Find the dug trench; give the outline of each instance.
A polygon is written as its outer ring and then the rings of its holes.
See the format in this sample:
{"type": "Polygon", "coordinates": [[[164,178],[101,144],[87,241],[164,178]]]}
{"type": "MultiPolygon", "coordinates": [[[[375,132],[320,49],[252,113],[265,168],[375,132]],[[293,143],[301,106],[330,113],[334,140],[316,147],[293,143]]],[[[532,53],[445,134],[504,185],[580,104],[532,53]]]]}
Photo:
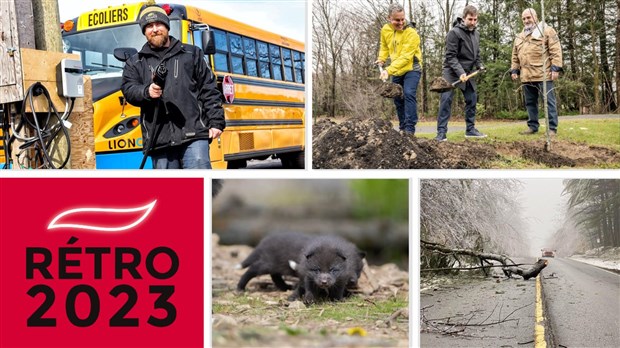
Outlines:
{"type": "Polygon", "coordinates": [[[390,122],[381,118],[368,118],[352,117],[340,123],[327,119],[323,119],[313,125],[313,169],[320,169],[498,169],[512,167],[518,162],[520,167],[533,168],[580,168],[595,167],[607,163],[620,163],[620,153],[612,149],[562,140],[553,140],[551,151],[545,151],[545,139],[528,141],[503,142],[491,139],[456,142],[438,142],[433,139],[429,139],[406,136],[395,130],[390,122]]]}

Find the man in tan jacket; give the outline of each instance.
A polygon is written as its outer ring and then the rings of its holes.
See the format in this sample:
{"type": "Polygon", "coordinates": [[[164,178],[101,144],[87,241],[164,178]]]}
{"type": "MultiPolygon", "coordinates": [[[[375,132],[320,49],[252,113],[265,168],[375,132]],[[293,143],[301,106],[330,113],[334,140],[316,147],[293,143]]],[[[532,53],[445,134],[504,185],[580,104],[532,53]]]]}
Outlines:
{"type": "Polygon", "coordinates": [[[544,75],[543,70],[543,64],[546,75],[548,116],[549,116],[549,133],[554,136],[557,132],[558,115],[553,81],[557,79],[562,69],[562,51],[560,42],[556,31],[544,23],[538,22],[537,15],[534,9],[530,8],[523,11],[522,16],[524,27],[523,31],[517,36],[514,43],[512,55],[511,76],[514,81],[519,77],[523,84],[526,108],[528,113],[528,129],[519,133],[529,135],[537,133],[539,128],[538,113],[538,103],[539,95],[542,96],[544,75]],[[543,39],[547,56],[547,61],[543,62],[543,39]]]}

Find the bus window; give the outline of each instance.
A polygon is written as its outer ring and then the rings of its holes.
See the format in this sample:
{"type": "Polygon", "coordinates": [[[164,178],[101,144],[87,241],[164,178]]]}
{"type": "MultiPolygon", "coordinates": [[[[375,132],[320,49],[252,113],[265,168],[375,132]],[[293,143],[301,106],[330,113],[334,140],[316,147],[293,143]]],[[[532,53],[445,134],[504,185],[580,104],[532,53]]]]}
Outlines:
{"type": "Polygon", "coordinates": [[[215,70],[218,71],[229,72],[227,55],[228,57],[228,46],[225,32],[217,29],[212,29],[214,33],[216,52],[214,56],[215,66],[215,70]]]}
{"type": "Polygon", "coordinates": [[[282,53],[284,64],[284,77],[286,81],[294,81],[293,78],[293,64],[291,54],[291,50],[289,49],[282,48],[282,53]]]}
{"type": "Polygon", "coordinates": [[[303,63],[302,58],[303,60],[303,54],[297,51],[293,51],[294,64],[295,72],[295,78],[296,82],[303,83],[303,63]]]}
{"type": "Polygon", "coordinates": [[[241,36],[234,34],[228,33],[229,40],[230,46],[230,52],[232,72],[238,74],[244,74],[243,63],[243,47],[242,40],[241,36]]]}
{"type": "Polygon", "coordinates": [[[278,80],[282,80],[282,63],[280,51],[280,47],[272,44],[269,44],[269,50],[271,63],[272,65],[273,79],[278,80]]]}
{"type": "Polygon", "coordinates": [[[246,62],[246,67],[247,75],[252,76],[258,76],[257,63],[256,43],[254,39],[244,37],[243,42],[244,40],[244,46],[246,62]]]}
{"type": "Polygon", "coordinates": [[[259,56],[259,61],[260,75],[261,77],[270,79],[271,77],[269,66],[269,56],[268,47],[267,43],[258,41],[257,44],[259,56]]]}
{"type": "Polygon", "coordinates": [[[94,66],[99,67],[104,66],[103,61],[103,54],[100,52],[86,51],[85,54],[85,64],[88,66],[94,66]]]}

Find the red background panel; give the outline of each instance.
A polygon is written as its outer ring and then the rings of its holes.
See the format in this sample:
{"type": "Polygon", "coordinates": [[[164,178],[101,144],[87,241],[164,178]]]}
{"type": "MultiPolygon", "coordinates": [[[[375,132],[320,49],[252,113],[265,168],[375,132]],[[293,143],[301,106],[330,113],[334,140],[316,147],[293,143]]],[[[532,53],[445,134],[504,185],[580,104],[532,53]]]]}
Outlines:
{"type": "MultiPolygon", "coordinates": [[[[204,236],[203,179],[144,178],[30,178],[26,179],[0,179],[0,342],[2,347],[203,347],[203,240],[204,236]],[[152,211],[142,223],[128,230],[119,232],[103,232],[70,228],[46,229],[55,216],[70,209],[83,208],[131,208],[145,205],[157,199],[152,211]],[[89,327],[77,327],[70,322],[66,313],[67,292],[80,283],[91,286],[96,290],[101,309],[96,322],[89,327]],[[148,253],[156,247],[167,247],[175,251],[179,259],[179,270],[170,279],[156,279],[149,274],[145,264],[148,253]],[[162,309],[155,309],[154,304],[159,294],[149,294],[150,285],[173,285],[175,291],[168,301],[176,308],[177,316],[170,326],[156,327],[146,323],[150,315],[163,319],[167,312],[162,309]],[[56,327],[28,327],[27,320],[43,303],[45,297],[43,293],[31,298],[27,293],[30,288],[39,284],[49,285],[55,293],[55,301],[42,318],[56,318],[56,327]],[[137,302],[125,317],[138,319],[138,327],[110,327],[110,318],[127,302],[127,295],[112,296],[109,291],[121,284],[129,285],[138,292],[137,302]],[[49,270],[54,279],[46,279],[35,269],[33,279],[26,278],[26,249],[30,247],[42,247],[51,251],[52,261],[49,270]],[[115,248],[134,248],[140,251],[140,263],[136,268],[142,279],[135,279],[125,270],[122,279],[115,279],[115,248]],[[58,279],[59,248],[80,248],[81,254],[68,254],[67,260],[79,260],[79,266],[66,267],[68,272],[82,274],[82,279],[58,279]],[[86,247],[106,247],[111,249],[110,254],[102,254],[102,279],[94,279],[94,255],[83,253],[86,247]],[[67,244],[72,237],[78,238],[76,243],[67,244]]],[[[125,215],[116,221],[114,214],[102,214],[98,220],[96,213],[88,215],[87,222],[113,227],[128,220],[125,215]]],[[[78,294],[75,312],[83,320],[90,313],[91,304],[86,294],[78,294]]],[[[168,270],[170,263],[168,256],[160,255],[155,258],[155,268],[161,272],[168,270]]],[[[66,215],[65,219],[80,218],[66,215]]],[[[34,261],[41,260],[40,254],[34,261]]]]}

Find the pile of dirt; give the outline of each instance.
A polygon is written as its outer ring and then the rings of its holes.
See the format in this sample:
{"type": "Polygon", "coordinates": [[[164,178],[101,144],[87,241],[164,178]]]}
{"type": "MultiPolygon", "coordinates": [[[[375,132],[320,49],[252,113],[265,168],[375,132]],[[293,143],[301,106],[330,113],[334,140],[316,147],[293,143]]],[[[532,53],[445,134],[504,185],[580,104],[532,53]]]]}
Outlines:
{"type": "Polygon", "coordinates": [[[532,168],[589,167],[620,162],[620,152],[607,148],[554,139],[551,145],[551,151],[545,151],[545,140],[536,139],[531,141],[501,142],[492,140],[455,142],[438,142],[432,139],[418,138],[403,134],[394,129],[389,121],[379,118],[368,118],[354,117],[338,123],[328,119],[322,119],[313,126],[313,169],[453,169],[504,168],[514,161],[526,161],[532,163],[532,168]]]}
{"type": "Polygon", "coordinates": [[[441,169],[454,168],[483,168],[484,164],[498,156],[494,150],[479,144],[439,143],[433,140],[416,138],[412,136],[404,135],[392,128],[391,123],[383,119],[375,118],[366,119],[358,118],[353,118],[338,124],[330,120],[322,120],[313,127],[313,168],[318,169],[422,169],[437,168],[441,169]]]}

